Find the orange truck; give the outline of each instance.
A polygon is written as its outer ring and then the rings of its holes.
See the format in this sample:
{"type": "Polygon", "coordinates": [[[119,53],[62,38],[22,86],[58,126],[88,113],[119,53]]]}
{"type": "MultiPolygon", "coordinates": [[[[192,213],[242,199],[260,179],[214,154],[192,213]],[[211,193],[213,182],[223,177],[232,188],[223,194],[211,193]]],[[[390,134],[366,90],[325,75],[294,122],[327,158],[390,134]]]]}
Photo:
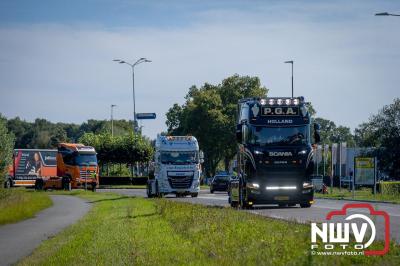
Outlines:
{"type": "Polygon", "coordinates": [[[99,184],[99,171],[96,152],[94,148],[90,146],[86,146],[82,144],[60,143],[57,150],[15,150],[14,155],[13,166],[6,181],[6,187],[8,182],[10,186],[34,186],[36,190],[49,189],[64,189],[68,190],[78,188],[90,189],[94,192],[99,184]]]}

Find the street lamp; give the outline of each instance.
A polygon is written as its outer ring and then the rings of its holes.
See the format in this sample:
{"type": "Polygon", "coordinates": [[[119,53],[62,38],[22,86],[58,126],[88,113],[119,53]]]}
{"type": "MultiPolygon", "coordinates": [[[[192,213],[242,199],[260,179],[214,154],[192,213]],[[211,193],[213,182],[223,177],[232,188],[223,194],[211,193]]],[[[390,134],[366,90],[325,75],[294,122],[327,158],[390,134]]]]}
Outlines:
{"type": "Polygon", "coordinates": [[[291,80],[292,94],[292,98],[294,97],[293,86],[293,67],[294,61],[292,60],[288,61],[283,62],[285,63],[290,63],[291,65],[291,80]]]}
{"type": "Polygon", "coordinates": [[[141,63],[145,63],[152,62],[152,61],[145,58],[140,58],[134,63],[129,63],[123,60],[119,59],[112,60],[121,64],[126,64],[130,66],[132,70],[132,80],[133,98],[133,110],[134,119],[133,121],[134,123],[133,128],[135,134],[137,130],[136,112],[135,103],[135,95],[134,76],[134,70],[135,66],[141,64],[141,63]]]}
{"type": "Polygon", "coordinates": [[[400,16],[399,14],[394,14],[386,12],[381,12],[383,13],[376,13],[375,16],[400,16]]]}
{"type": "Polygon", "coordinates": [[[113,108],[118,106],[114,104],[111,104],[111,128],[112,138],[113,136],[113,131],[114,133],[113,128],[113,108]]]}

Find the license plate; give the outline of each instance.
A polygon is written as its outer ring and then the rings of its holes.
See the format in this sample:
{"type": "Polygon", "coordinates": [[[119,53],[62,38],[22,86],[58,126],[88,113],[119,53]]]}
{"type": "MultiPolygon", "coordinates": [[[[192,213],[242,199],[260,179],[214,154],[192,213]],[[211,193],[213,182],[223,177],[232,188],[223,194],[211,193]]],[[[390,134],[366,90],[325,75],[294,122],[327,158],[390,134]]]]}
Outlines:
{"type": "Polygon", "coordinates": [[[274,200],[283,200],[281,201],[285,200],[289,200],[289,196],[278,196],[274,197],[274,200]]]}

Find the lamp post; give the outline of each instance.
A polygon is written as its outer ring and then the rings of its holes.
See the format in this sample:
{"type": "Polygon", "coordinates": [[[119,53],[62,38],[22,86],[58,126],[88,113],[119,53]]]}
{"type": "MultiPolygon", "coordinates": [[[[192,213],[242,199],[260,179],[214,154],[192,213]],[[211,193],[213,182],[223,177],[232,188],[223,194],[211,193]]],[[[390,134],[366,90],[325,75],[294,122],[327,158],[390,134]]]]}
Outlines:
{"type": "Polygon", "coordinates": [[[117,106],[118,105],[112,104],[111,105],[111,128],[112,138],[113,136],[113,131],[114,133],[113,128],[113,108],[117,106]]]}
{"type": "Polygon", "coordinates": [[[385,12],[381,12],[383,13],[376,13],[375,16],[400,16],[400,14],[396,14],[385,12]]]}
{"type": "Polygon", "coordinates": [[[294,61],[292,60],[288,61],[283,62],[285,63],[290,63],[291,65],[291,81],[292,95],[292,99],[294,96],[293,81],[293,67],[294,61]]]}
{"type": "Polygon", "coordinates": [[[152,62],[152,61],[145,58],[141,58],[136,61],[137,62],[131,63],[130,63],[120,59],[114,59],[113,61],[117,62],[121,64],[126,64],[130,66],[132,70],[132,82],[133,100],[133,114],[134,118],[133,123],[134,123],[133,128],[134,133],[136,133],[137,129],[136,111],[135,102],[135,95],[134,70],[135,66],[140,65],[138,64],[145,63],[152,62]]]}

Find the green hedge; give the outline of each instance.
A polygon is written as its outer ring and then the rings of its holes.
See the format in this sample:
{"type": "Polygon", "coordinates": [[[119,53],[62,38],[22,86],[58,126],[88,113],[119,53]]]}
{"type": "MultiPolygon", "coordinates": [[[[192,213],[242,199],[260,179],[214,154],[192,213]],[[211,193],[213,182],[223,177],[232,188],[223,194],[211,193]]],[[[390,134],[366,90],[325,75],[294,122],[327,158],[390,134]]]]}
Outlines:
{"type": "Polygon", "coordinates": [[[389,195],[400,195],[400,181],[389,181],[387,182],[379,182],[379,190],[382,194],[389,195]]]}

